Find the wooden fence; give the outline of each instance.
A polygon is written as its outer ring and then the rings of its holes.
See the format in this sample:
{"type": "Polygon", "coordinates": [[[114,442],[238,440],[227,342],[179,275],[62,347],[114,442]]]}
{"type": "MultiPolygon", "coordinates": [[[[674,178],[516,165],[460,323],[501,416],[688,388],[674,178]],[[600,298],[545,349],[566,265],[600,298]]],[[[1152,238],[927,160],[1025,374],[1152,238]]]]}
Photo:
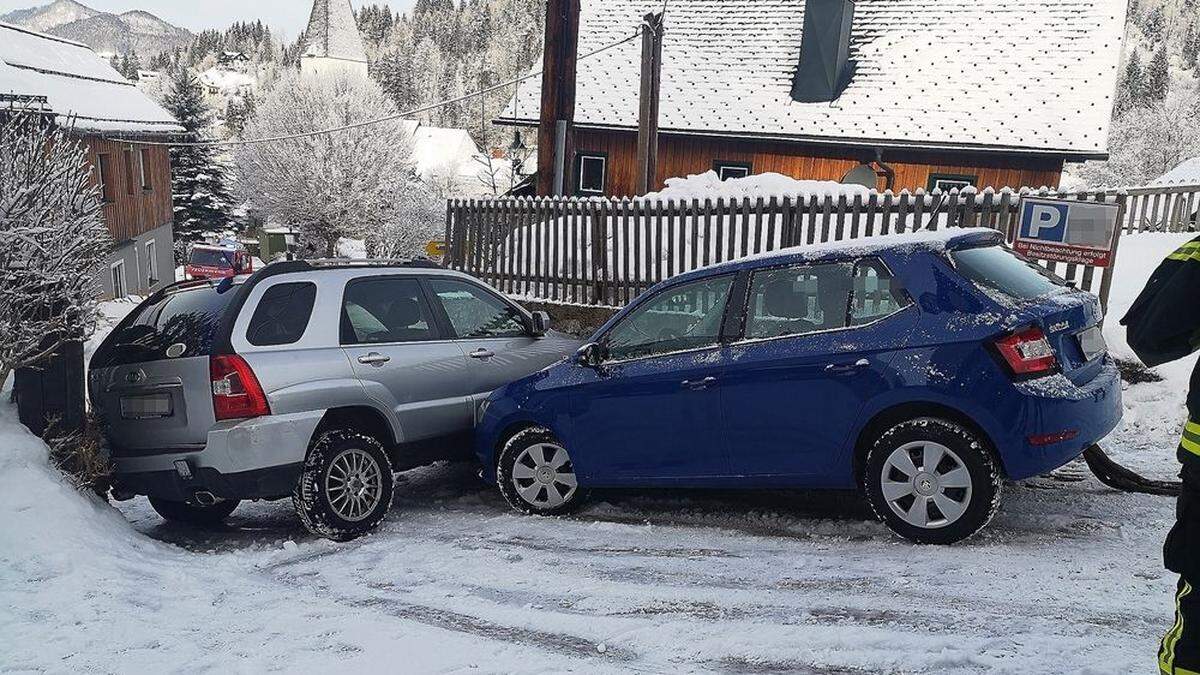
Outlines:
{"type": "MultiPolygon", "coordinates": [[[[872,193],[868,195],[729,200],[660,201],[639,199],[513,198],[449,201],[446,228],[447,266],[475,275],[514,297],[585,305],[622,306],[659,281],[697,268],[792,246],[956,226],[984,226],[1002,231],[1012,241],[1021,195],[1056,196],[1048,192],[872,193]]],[[[1146,216],[1129,208],[1123,211],[1123,229],[1130,231],[1187,229],[1193,206],[1200,207],[1200,188],[1136,192],[1132,205],[1146,205],[1146,216]]],[[[1099,293],[1106,289],[1103,270],[1084,266],[1047,263],[1049,268],[1083,289],[1099,293]]],[[[1062,197],[1125,204],[1133,191],[1084,193],[1062,197]]]]}
{"type": "Polygon", "coordinates": [[[1124,226],[1125,233],[1142,232],[1176,232],[1195,231],[1197,223],[1197,212],[1200,208],[1200,185],[1179,185],[1181,186],[1132,188],[1125,190],[1128,197],[1124,226]]]}

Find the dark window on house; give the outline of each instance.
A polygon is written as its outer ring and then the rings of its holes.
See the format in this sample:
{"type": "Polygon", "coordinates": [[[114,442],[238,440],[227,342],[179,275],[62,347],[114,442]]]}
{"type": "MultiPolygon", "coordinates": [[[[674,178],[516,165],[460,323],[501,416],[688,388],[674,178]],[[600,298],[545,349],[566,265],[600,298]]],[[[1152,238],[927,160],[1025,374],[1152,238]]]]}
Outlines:
{"type": "Polygon", "coordinates": [[[151,169],[152,159],[150,150],[143,148],[140,152],[140,162],[142,189],[150,192],[153,188],[151,176],[151,169]]]}
{"type": "Polygon", "coordinates": [[[580,152],[578,156],[577,169],[577,192],[581,195],[604,195],[607,187],[607,154],[595,152],[580,152]]]}
{"type": "Polygon", "coordinates": [[[310,321],[316,295],[316,285],[306,282],[278,284],[268,289],[259,302],[247,331],[247,339],[250,344],[256,346],[274,346],[294,344],[302,338],[310,321]]]}
{"type": "Polygon", "coordinates": [[[123,154],[126,188],[127,195],[134,196],[136,187],[135,183],[134,154],[132,150],[124,150],[123,154]]]}
{"type": "Polygon", "coordinates": [[[752,172],[752,166],[750,163],[721,160],[715,160],[713,169],[722,181],[726,180],[744,178],[748,177],[752,172]]]}
{"type": "Polygon", "coordinates": [[[111,183],[114,177],[111,155],[107,153],[98,154],[97,170],[98,170],[97,182],[101,192],[103,203],[112,203],[115,199],[113,187],[111,183]]]}
{"type": "Polygon", "coordinates": [[[969,175],[947,174],[931,174],[927,186],[927,191],[931,192],[937,188],[945,192],[952,190],[961,190],[967,187],[977,187],[978,180],[978,176],[969,175]]]}

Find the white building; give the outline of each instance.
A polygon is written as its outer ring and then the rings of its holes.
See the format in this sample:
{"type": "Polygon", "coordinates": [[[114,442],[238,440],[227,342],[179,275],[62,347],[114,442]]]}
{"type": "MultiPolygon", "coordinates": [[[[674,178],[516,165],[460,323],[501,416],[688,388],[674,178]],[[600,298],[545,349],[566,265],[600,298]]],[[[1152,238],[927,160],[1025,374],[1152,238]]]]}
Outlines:
{"type": "Polygon", "coordinates": [[[368,76],[368,61],[365,48],[349,0],[315,0],[309,23],[304,36],[304,45],[301,57],[301,73],[318,75],[337,73],[359,74],[364,78],[368,76]]]}

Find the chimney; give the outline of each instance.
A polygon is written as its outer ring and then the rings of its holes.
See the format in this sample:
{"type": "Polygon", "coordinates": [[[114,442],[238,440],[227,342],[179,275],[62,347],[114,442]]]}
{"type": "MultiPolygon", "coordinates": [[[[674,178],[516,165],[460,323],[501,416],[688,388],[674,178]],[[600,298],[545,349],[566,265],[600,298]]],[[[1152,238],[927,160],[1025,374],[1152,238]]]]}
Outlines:
{"type": "Polygon", "coordinates": [[[792,98],[799,102],[830,102],[837,99],[849,78],[848,62],[851,31],[855,6],[853,0],[806,0],[800,60],[793,85],[792,98]]]}

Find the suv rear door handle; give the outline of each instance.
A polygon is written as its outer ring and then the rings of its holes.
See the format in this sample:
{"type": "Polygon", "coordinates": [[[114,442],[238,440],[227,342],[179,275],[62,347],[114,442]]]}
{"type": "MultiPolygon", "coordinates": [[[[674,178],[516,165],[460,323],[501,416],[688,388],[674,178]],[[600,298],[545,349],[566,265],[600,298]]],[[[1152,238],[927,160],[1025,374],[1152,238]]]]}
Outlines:
{"type": "Polygon", "coordinates": [[[713,377],[708,377],[698,381],[685,380],[680,384],[684,388],[699,391],[704,390],[717,383],[717,378],[713,377]]]}
{"type": "Polygon", "coordinates": [[[389,362],[391,359],[390,357],[376,352],[372,352],[357,358],[358,362],[365,365],[371,365],[379,367],[389,362]]]}
{"type": "Polygon", "coordinates": [[[494,357],[495,353],[485,348],[481,348],[469,354],[470,358],[482,360],[486,360],[494,357]]]}
{"type": "Polygon", "coordinates": [[[870,361],[865,358],[851,364],[831,364],[825,367],[826,373],[833,374],[849,374],[870,367],[870,361]]]}

